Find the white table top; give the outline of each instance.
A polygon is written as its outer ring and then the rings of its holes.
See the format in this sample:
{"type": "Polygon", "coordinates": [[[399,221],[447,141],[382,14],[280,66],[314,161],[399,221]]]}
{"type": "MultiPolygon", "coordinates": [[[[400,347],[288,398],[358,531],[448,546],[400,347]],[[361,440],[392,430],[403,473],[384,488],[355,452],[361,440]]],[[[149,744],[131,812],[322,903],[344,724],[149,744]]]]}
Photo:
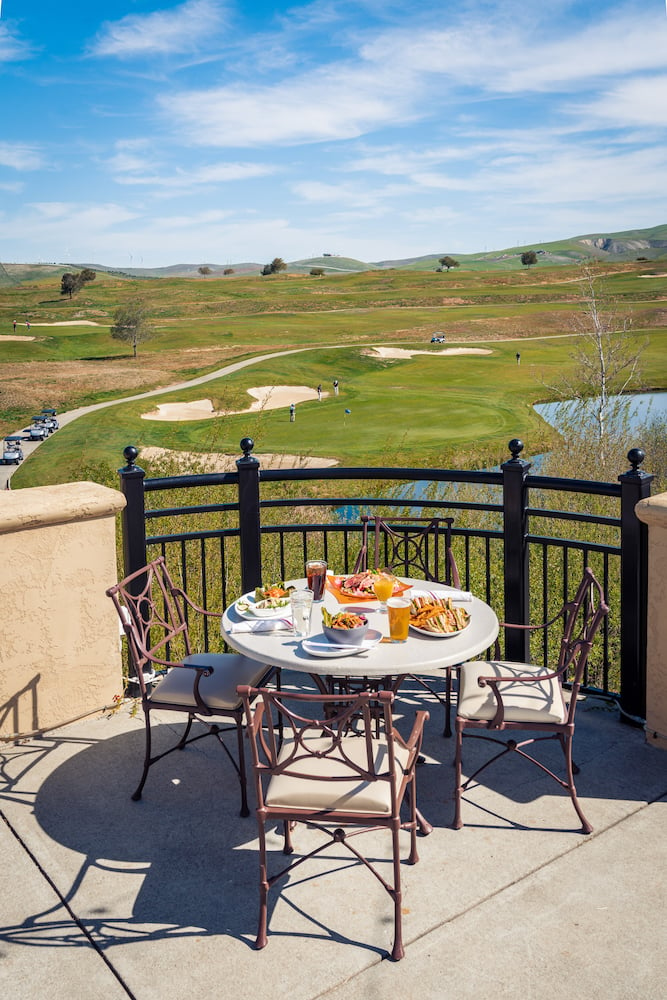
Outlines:
{"type": "MultiPolygon", "coordinates": [[[[222,617],[222,631],[227,642],[236,650],[259,662],[315,675],[358,676],[378,677],[411,674],[422,676],[441,676],[445,667],[461,663],[483,652],[493,644],[500,628],[494,611],[484,602],[473,596],[473,601],[461,604],[471,615],[470,625],[464,632],[444,638],[426,636],[411,629],[407,641],[403,643],[379,643],[371,649],[355,655],[323,658],[308,654],[290,631],[256,632],[233,632],[234,626],[244,620],[231,604],[222,617]]],[[[368,617],[369,627],[389,636],[387,613],[380,611],[379,601],[365,601],[342,605],[327,588],[324,601],[313,605],[311,640],[321,634],[321,611],[323,604],[332,613],[345,609],[362,612],[368,617]]],[[[417,589],[446,593],[452,589],[440,584],[404,578],[399,579],[417,589]]],[[[296,587],[305,587],[306,580],[288,581],[296,587]]]]}

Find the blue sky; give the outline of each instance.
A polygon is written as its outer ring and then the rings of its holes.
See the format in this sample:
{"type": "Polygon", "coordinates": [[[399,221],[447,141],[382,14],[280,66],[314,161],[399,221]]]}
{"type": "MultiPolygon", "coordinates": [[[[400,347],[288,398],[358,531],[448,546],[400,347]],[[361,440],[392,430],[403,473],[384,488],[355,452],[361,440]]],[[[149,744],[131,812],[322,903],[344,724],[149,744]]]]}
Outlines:
{"type": "Polygon", "coordinates": [[[0,260],[143,266],[299,259],[326,252],[375,261],[439,252],[454,254],[667,223],[667,14],[664,0],[459,0],[452,4],[398,0],[319,0],[291,5],[255,0],[120,0],[64,6],[49,0],[0,0],[0,232],[0,260]]]}

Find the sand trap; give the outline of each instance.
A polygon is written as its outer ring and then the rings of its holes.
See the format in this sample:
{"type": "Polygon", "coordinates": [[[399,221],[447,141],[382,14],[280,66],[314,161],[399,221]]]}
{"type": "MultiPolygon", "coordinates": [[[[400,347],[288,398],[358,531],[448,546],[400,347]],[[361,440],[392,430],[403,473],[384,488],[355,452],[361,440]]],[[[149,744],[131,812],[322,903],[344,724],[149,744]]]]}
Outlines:
{"type": "MultiPolygon", "coordinates": [[[[251,388],[246,391],[256,399],[248,408],[240,411],[215,411],[210,399],[197,400],[187,403],[177,403],[157,404],[156,410],[143,414],[141,419],[170,421],[179,421],[209,419],[215,417],[243,413],[255,412],[266,409],[289,408],[290,404],[317,399],[317,391],[307,386],[265,386],[251,388]]],[[[330,394],[322,392],[323,398],[330,394]]]]}
{"type": "Polygon", "coordinates": [[[433,351],[417,349],[387,348],[381,347],[373,347],[366,353],[386,359],[409,359],[414,355],[421,354],[438,357],[448,355],[489,355],[493,353],[491,349],[473,348],[449,348],[438,351],[433,351]]]}
{"type": "MultiPolygon", "coordinates": [[[[210,453],[193,453],[181,452],[155,447],[149,447],[140,449],[140,459],[151,460],[170,459],[176,462],[182,469],[192,469],[193,463],[207,472],[236,472],[237,468],[235,463],[239,455],[233,455],[210,453]]],[[[338,465],[338,460],[324,458],[277,454],[258,454],[254,455],[264,468],[276,469],[285,468],[320,468],[338,465]]]]}
{"type": "Polygon", "coordinates": [[[34,341],[36,338],[33,336],[3,335],[0,337],[0,341],[34,341]]]}
{"type": "Polygon", "coordinates": [[[71,320],[69,321],[60,321],[48,323],[31,323],[31,326],[48,327],[75,326],[92,326],[96,327],[102,325],[109,325],[107,324],[101,324],[94,321],[86,320],[71,320]]]}

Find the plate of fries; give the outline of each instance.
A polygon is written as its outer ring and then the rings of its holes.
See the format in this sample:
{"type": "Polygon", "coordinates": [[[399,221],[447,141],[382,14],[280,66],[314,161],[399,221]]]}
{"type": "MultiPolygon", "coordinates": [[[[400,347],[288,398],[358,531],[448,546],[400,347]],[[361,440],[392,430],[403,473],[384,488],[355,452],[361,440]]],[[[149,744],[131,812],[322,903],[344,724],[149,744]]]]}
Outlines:
{"type": "Polygon", "coordinates": [[[470,613],[463,608],[454,606],[451,598],[430,596],[414,596],[410,602],[410,627],[418,633],[437,638],[445,638],[454,636],[468,628],[470,624],[470,613]]]}

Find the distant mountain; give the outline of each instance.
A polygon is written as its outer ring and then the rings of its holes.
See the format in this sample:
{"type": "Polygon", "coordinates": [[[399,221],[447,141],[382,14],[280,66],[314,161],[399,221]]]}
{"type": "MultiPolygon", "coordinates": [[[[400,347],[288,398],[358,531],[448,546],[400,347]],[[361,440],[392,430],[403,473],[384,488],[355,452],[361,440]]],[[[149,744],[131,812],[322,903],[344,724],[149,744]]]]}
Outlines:
{"type": "MultiPolygon", "coordinates": [[[[643,259],[650,261],[667,257],[667,223],[651,228],[612,233],[592,233],[563,240],[472,254],[460,254],[450,248],[422,256],[372,262],[366,262],[338,255],[325,253],[320,256],[288,262],[287,268],[290,273],[309,273],[312,268],[321,268],[326,273],[356,273],[369,270],[389,269],[431,270],[439,267],[439,257],[450,255],[467,269],[510,269],[516,267],[518,257],[526,250],[535,250],[541,260],[552,265],[570,264],[589,259],[612,260],[617,261],[643,259]]],[[[13,283],[37,278],[40,273],[44,275],[90,267],[94,270],[131,278],[185,277],[224,277],[224,270],[232,270],[230,277],[259,274],[264,265],[256,262],[242,262],[230,264],[179,264],[155,268],[119,268],[90,263],[68,264],[0,264],[0,285],[13,283]],[[201,275],[200,268],[208,268],[207,275],[201,275]]]]}

